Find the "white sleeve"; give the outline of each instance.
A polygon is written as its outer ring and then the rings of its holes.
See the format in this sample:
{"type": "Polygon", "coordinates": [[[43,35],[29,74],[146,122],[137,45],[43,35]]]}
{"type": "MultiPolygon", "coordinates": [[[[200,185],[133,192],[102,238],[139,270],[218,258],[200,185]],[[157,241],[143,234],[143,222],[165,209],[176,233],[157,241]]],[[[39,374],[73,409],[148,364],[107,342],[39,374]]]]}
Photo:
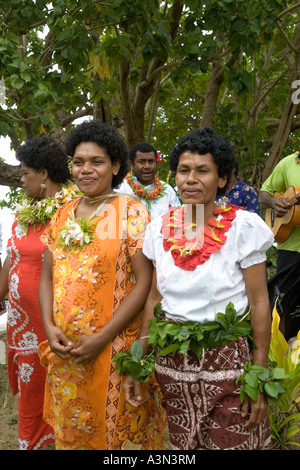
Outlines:
{"type": "Polygon", "coordinates": [[[245,269],[255,264],[263,263],[266,259],[266,251],[271,247],[274,242],[274,237],[272,232],[265,222],[261,218],[259,215],[245,211],[239,210],[237,214],[235,221],[237,225],[236,238],[236,244],[238,252],[238,258],[241,268],[245,269]]]}
{"type": "Polygon", "coordinates": [[[156,254],[157,250],[156,249],[160,232],[161,226],[161,217],[157,217],[156,219],[151,222],[150,223],[147,227],[146,231],[142,250],[145,256],[153,262],[154,267],[156,267],[156,254]]]}
{"type": "Polygon", "coordinates": [[[180,201],[174,189],[168,183],[167,185],[167,192],[169,195],[169,204],[174,207],[181,205],[180,202],[180,201]]]}

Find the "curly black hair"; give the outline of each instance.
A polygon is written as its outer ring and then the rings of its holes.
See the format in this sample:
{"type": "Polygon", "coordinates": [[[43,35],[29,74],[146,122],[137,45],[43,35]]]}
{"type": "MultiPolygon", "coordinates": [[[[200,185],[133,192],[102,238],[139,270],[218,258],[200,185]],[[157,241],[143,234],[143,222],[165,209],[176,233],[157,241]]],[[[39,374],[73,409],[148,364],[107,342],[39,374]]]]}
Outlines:
{"type": "Polygon", "coordinates": [[[170,158],[170,168],[172,172],[176,173],[179,160],[182,153],[187,150],[202,155],[209,153],[212,155],[214,161],[218,168],[218,177],[227,177],[227,182],[224,188],[218,188],[218,195],[224,194],[229,185],[231,177],[232,171],[235,165],[235,158],[232,147],[228,140],[224,137],[217,134],[212,128],[207,127],[196,130],[180,138],[171,151],[170,158]]]}
{"type": "Polygon", "coordinates": [[[139,142],[132,147],[129,152],[129,159],[133,164],[136,156],[136,153],[139,151],[143,153],[148,153],[153,152],[156,160],[157,156],[157,150],[151,145],[145,142],[139,142]]]}
{"type": "Polygon", "coordinates": [[[41,136],[39,137],[35,137],[18,147],[16,151],[16,159],[36,171],[39,171],[43,169],[47,170],[48,176],[53,183],[63,184],[67,183],[72,178],[68,165],[68,157],[64,148],[54,139],[46,136],[41,136]]]}
{"type": "Polygon", "coordinates": [[[110,158],[112,163],[119,162],[120,164],[120,168],[118,174],[113,176],[112,183],[112,188],[115,189],[120,185],[129,170],[128,159],[128,153],[125,142],[113,127],[97,120],[85,121],[72,130],[67,139],[66,143],[67,153],[72,157],[74,156],[76,147],[82,142],[94,142],[100,146],[105,148],[110,158]]]}

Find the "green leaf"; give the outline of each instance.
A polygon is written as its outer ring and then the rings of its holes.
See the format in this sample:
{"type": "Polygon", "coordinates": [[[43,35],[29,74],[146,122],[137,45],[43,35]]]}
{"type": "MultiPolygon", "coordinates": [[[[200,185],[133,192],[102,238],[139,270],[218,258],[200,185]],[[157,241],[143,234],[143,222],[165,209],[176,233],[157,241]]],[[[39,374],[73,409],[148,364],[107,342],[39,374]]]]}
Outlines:
{"type": "Polygon", "coordinates": [[[260,381],[267,381],[269,379],[270,375],[270,371],[267,369],[263,369],[263,371],[258,374],[257,377],[260,381]]]}
{"type": "Polygon", "coordinates": [[[245,389],[246,393],[250,398],[256,402],[258,397],[258,389],[256,388],[254,388],[249,385],[245,385],[245,389]]]}
{"type": "Polygon", "coordinates": [[[284,369],[282,368],[274,368],[271,372],[271,377],[274,379],[284,379],[288,377],[288,374],[286,374],[284,369]]]}
{"type": "Polygon", "coordinates": [[[167,347],[160,352],[160,355],[163,356],[167,355],[168,354],[177,350],[179,350],[180,346],[180,344],[179,343],[175,343],[173,344],[172,344],[167,347]]]}
{"type": "Polygon", "coordinates": [[[138,340],[136,340],[132,345],[130,349],[130,353],[132,357],[133,360],[138,362],[139,361],[140,361],[143,355],[143,348],[142,343],[138,340]]]}
{"type": "Polygon", "coordinates": [[[258,380],[257,376],[254,371],[251,371],[246,374],[245,379],[246,383],[251,387],[256,388],[258,385],[258,380]]]}
{"type": "Polygon", "coordinates": [[[138,380],[140,376],[141,368],[141,364],[133,361],[129,361],[127,367],[129,374],[134,378],[138,380]]]}
{"type": "Polygon", "coordinates": [[[161,304],[162,303],[157,303],[154,308],[154,316],[159,319],[161,318],[162,309],[161,304]]]}
{"type": "Polygon", "coordinates": [[[15,74],[11,76],[11,83],[13,87],[19,90],[24,86],[24,80],[17,75],[15,74]]]}
{"type": "Polygon", "coordinates": [[[267,394],[271,397],[276,398],[278,397],[278,390],[276,386],[277,385],[270,381],[264,385],[264,389],[267,394]]]}
{"type": "Polygon", "coordinates": [[[188,349],[190,345],[190,341],[186,341],[182,343],[181,343],[179,351],[181,352],[179,353],[185,354],[188,349]]]}

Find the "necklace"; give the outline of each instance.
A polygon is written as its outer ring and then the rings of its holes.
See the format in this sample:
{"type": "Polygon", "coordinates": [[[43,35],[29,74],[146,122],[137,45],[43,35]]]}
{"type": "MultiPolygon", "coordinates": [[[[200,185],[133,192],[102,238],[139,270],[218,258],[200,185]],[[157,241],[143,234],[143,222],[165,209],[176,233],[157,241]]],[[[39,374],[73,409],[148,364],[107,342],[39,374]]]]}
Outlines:
{"type": "Polygon", "coordinates": [[[159,198],[162,197],[165,192],[166,187],[155,174],[153,182],[154,187],[151,191],[147,191],[145,187],[136,181],[134,181],[133,175],[132,171],[126,175],[126,179],[134,194],[146,200],[150,203],[159,198]]]}
{"type": "Polygon", "coordinates": [[[78,188],[72,185],[70,186],[62,186],[61,190],[55,194],[55,196],[36,201],[35,199],[25,195],[23,195],[21,201],[16,205],[15,212],[17,220],[17,224],[26,237],[27,236],[29,225],[31,225],[35,228],[39,225],[45,226],[55,213],[62,205],[76,197],[80,194],[78,188]]]}
{"type": "MultiPolygon", "coordinates": [[[[78,251],[93,242],[94,238],[93,233],[102,209],[110,198],[118,196],[114,193],[112,193],[91,199],[84,196],[82,197],[89,200],[90,204],[96,201],[102,201],[87,219],[86,216],[76,220],[74,206],[70,209],[69,215],[64,226],[59,230],[60,234],[55,244],[62,249],[78,251]]],[[[106,213],[100,215],[105,217],[106,213]]]]}
{"type": "Polygon", "coordinates": [[[227,238],[225,234],[229,229],[238,209],[241,209],[236,206],[230,205],[231,206],[221,207],[214,210],[213,215],[217,217],[208,220],[207,225],[200,229],[200,232],[191,239],[187,239],[185,233],[188,230],[196,226],[193,224],[186,224],[185,219],[186,207],[173,208],[167,213],[162,216],[162,225],[161,232],[163,235],[163,246],[165,251],[170,251],[174,260],[175,264],[185,270],[194,270],[198,265],[202,264],[209,258],[212,253],[220,250],[227,238]]]}

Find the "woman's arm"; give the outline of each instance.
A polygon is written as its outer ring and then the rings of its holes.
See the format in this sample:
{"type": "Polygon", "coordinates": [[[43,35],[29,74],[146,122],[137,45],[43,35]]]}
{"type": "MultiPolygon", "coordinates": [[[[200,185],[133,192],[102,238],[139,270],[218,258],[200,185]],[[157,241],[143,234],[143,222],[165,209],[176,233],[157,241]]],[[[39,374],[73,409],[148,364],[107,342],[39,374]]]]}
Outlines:
{"type": "Polygon", "coordinates": [[[53,257],[51,252],[46,248],[45,250],[44,259],[41,276],[38,294],[40,307],[43,319],[44,328],[51,350],[63,359],[70,357],[69,351],[73,347],[73,343],[67,338],[61,329],[55,326],[53,318],[53,288],[52,269],[53,257]]]}
{"type": "Polygon", "coordinates": [[[87,364],[93,362],[98,356],[107,344],[111,342],[116,336],[121,331],[136,317],[143,308],[151,285],[152,271],[152,264],[140,250],[131,257],[131,262],[132,270],[136,280],[135,286],[126,297],[108,323],[98,332],[93,335],[87,336],[83,336],[75,345],[71,353],[72,355],[76,356],[75,363],[87,364]]]}
{"type": "Polygon", "coordinates": [[[6,257],[6,258],[0,272],[0,300],[3,300],[4,298],[8,292],[9,288],[9,283],[8,281],[9,277],[10,261],[8,257],[6,257]]]}
{"type": "Polygon", "coordinates": [[[148,340],[147,339],[149,332],[149,320],[154,317],[154,309],[157,304],[162,301],[162,297],[157,288],[157,275],[156,270],[157,269],[153,268],[153,272],[151,285],[151,289],[148,295],[145,305],[142,318],[141,328],[140,332],[139,339],[143,344],[144,354],[146,354],[149,348],[148,340]]]}
{"type": "MultiPolygon", "coordinates": [[[[271,335],[271,320],[270,307],[266,279],[266,274],[265,263],[260,263],[243,270],[244,277],[250,310],[251,320],[251,325],[253,329],[253,341],[256,347],[253,351],[253,364],[258,364],[267,367],[268,363],[268,357],[271,335]]],[[[267,412],[267,400],[259,391],[257,403],[251,400],[245,400],[242,406],[242,413],[245,417],[250,404],[251,412],[249,420],[245,426],[249,428],[254,428],[263,420],[267,412]]]]}
{"type": "MultiPolygon", "coordinates": [[[[156,270],[154,267],[153,272],[151,289],[147,298],[143,313],[141,328],[139,339],[143,345],[144,354],[146,354],[149,347],[147,338],[149,331],[149,320],[154,317],[154,306],[162,300],[162,296],[157,289],[157,279],[156,270]]],[[[141,393],[141,383],[137,380],[136,380],[128,374],[125,378],[123,385],[125,400],[133,406],[138,407],[143,400],[141,393]]]]}

